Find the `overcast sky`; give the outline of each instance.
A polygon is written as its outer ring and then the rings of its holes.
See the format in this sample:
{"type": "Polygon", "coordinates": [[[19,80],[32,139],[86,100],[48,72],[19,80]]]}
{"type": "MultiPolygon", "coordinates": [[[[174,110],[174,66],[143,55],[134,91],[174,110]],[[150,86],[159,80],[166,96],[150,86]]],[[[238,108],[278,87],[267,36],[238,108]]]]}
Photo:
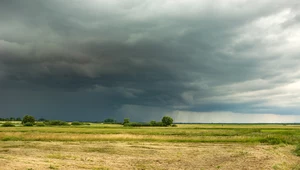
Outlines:
{"type": "Polygon", "coordinates": [[[28,114],[49,119],[80,120],[100,121],[106,118],[114,118],[120,121],[126,117],[133,121],[141,121],[160,120],[163,115],[173,116],[175,122],[300,122],[300,1],[262,0],[257,1],[243,0],[71,0],[0,0],[0,117],[21,116],[28,114]]]}

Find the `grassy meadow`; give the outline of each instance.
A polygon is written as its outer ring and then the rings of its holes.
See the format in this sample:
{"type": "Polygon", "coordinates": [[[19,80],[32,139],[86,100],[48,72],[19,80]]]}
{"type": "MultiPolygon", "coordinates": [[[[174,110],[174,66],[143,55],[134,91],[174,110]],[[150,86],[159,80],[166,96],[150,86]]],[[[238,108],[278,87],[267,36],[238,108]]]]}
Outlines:
{"type": "Polygon", "coordinates": [[[17,126],[13,127],[0,127],[0,163],[3,169],[276,169],[300,169],[300,158],[297,154],[297,148],[300,142],[300,125],[264,124],[179,124],[176,127],[124,127],[118,124],[104,124],[90,123],[90,125],[72,126],[64,126],[24,127],[20,125],[20,122],[12,122],[17,126]]]}

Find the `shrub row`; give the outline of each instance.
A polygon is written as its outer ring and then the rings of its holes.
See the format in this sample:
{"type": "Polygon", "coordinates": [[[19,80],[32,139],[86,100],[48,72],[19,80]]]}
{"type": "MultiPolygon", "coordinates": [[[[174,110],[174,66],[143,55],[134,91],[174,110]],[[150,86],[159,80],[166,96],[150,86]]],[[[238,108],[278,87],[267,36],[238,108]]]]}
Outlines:
{"type": "Polygon", "coordinates": [[[2,124],[2,127],[15,127],[15,125],[13,123],[9,122],[4,122],[6,123],[2,124]]]}
{"type": "Polygon", "coordinates": [[[67,122],[59,120],[51,120],[47,121],[44,121],[44,124],[50,126],[68,126],[69,124],[67,122]]]}
{"type": "Polygon", "coordinates": [[[70,124],[72,125],[83,125],[83,123],[81,122],[75,121],[70,124]]]}
{"type": "Polygon", "coordinates": [[[149,123],[135,122],[131,122],[129,123],[125,123],[124,126],[137,127],[141,127],[146,126],[144,127],[151,126],[157,126],[158,127],[167,126],[165,125],[161,122],[149,123]]]}
{"type": "MultiPolygon", "coordinates": [[[[38,127],[47,126],[45,125],[50,126],[66,126],[70,125],[69,123],[65,122],[66,121],[56,120],[51,120],[49,121],[39,122],[35,123],[29,122],[24,123],[23,126],[40,126],[38,127]]],[[[4,122],[6,123],[2,124],[2,127],[15,127],[15,124],[14,124],[10,122],[4,122]]],[[[89,123],[86,123],[75,121],[73,123],[72,121],[71,125],[90,125],[89,123]]]]}

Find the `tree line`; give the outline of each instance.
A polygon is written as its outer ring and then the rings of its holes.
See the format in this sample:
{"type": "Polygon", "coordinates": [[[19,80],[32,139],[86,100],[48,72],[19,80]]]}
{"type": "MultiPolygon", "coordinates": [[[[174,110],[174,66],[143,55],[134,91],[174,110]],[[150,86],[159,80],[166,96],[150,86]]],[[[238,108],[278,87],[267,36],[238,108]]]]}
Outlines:
{"type": "MultiPolygon", "coordinates": [[[[36,121],[35,117],[30,115],[25,115],[22,119],[20,118],[13,118],[15,117],[7,118],[0,118],[0,121],[7,121],[1,126],[7,126],[5,127],[13,126],[15,125],[9,121],[21,121],[22,125],[25,126],[45,126],[47,125],[52,126],[56,126],[75,125],[89,125],[89,123],[74,121],[69,124],[68,122],[60,120],[48,120],[41,118],[36,121]]],[[[114,119],[110,118],[105,119],[105,120],[100,122],[96,122],[96,123],[115,124],[121,124],[125,126],[139,127],[144,126],[171,126],[173,122],[172,118],[168,116],[164,116],[160,122],[157,122],[153,120],[149,122],[130,122],[129,118],[125,118],[123,122],[124,123],[118,122],[114,119]]],[[[175,126],[177,125],[172,125],[175,126]]]]}
{"type": "MultiPolygon", "coordinates": [[[[22,118],[20,117],[16,117],[2,118],[0,116],[0,121],[22,121],[22,118]]],[[[43,118],[39,118],[39,119],[36,120],[38,121],[43,121],[47,120],[43,118]]]]}
{"type": "MultiPolygon", "coordinates": [[[[160,122],[157,122],[153,120],[149,122],[130,122],[129,118],[125,118],[123,122],[123,125],[126,126],[138,127],[147,126],[170,126],[173,124],[173,120],[172,118],[168,116],[164,116],[160,122]]],[[[176,125],[172,125],[174,126],[176,126],[176,125]]]]}
{"type": "Polygon", "coordinates": [[[0,121],[20,121],[23,120],[19,117],[15,118],[16,117],[12,117],[8,118],[0,118],[0,121]]]}

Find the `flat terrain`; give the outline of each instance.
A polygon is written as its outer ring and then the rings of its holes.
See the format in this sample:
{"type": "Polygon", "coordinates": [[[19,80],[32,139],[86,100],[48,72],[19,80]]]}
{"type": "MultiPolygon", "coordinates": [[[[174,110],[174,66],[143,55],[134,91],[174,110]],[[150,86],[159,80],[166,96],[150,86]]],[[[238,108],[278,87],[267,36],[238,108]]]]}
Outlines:
{"type": "Polygon", "coordinates": [[[208,124],[186,125],[178,125],[178,127],[160,127],[130,128],[117,125],[92,124],[88,126],[44,127],[0,127],[0,160],[1,170],[22,169],[95,169],[186,169],[259,169],[271,169],[275,170],[286,169],[300,169],[300,158],[294,154],[295,147],[300,142],[300,126],[285,125],[232,125],[208,124]]]}

